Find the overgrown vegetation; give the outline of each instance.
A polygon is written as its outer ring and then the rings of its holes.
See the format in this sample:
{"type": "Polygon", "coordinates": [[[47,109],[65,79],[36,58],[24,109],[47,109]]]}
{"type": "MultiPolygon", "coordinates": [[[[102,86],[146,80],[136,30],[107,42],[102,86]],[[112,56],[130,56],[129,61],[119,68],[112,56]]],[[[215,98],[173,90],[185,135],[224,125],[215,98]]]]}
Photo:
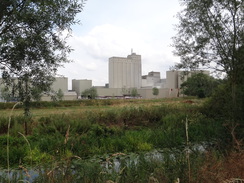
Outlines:
{"type": "Polygon", "coordinates": [[[81,97],[84,98],[84,97],[90,99],[94,99],[98,96],[97,89],[94,87],[89,88],[91,89],[87,89],[82,92],[81,97]]]}
{"type": "Polygon", "coordinates": [[[199,98],[203,98],[210,97],[214,92],[218,86],[219,84],[223,83],[223,80],[213,78],[213,77],[203,73],[193,73],[193,75],[184,82],[181,85],[182,93],[185,95],[192,96],[196,96],[199,98]]]}
{"type": "MultiPolygon", "coordinates": [[[[231,158],[235,161],[237,156],[242,156],[242,152],[231,153],[232,136],[228,127],[224,126],[221,118],[213,118],[210,113],[208,115],[204,113],[205,109],[202,105],[202,101],[194,99],[169,99],[167,100],[110,100],[98,100],[89,100],[89,106],[81,113],[67,114],[63,113],[29,118],[18,116],[12,116],[11,125],[9,131],[10,137],[9,142],[9,160],[13,169],[18,166],[22,168],[15,178],[17,180],[26,180],[50,182],[65,182],[69,181],[76,182],[148,182],[152,181],[165,182],[172,182],[179,178],[181,182],[201,182],[199,178],[208,175],[210,170],[214,172],[214,167],[209,166],[212,162],[221,164],[225,167],[224,162],[231,158]],[[190,158],[190,171],[186,156],[187,149],[191,149],[190,158]],[[186,119],[188,122],[189,144],[186,143],[186,119]],[[32,172],[30,178],[26,177],[23,167],[32,172]],[[162,159],[155,159],[155,157],[162,157],[162,159]],[[25,138],[20,134],[25,134],[25,138]],[[26,141],[27,138],[30,148],[26,141]],[[150,156],[148,153],[155,154],[150,156]]],[[[3,168],[7,166],[6,154],[7,144],[8,117],[3,115],[0,119],[0,141],[1,145],[0,154],[0,163],[3,168]]],[[[236,177],[244,168],[241,164],[236,170],[236,177]]],[[[7,180],[7,176],[1,173],[0,180],[7,180]]],[[[223,168],[223,179],[233,178],[226,175],[223,168]]],[[[73,104],[82,107],[81,102],[69,102],[73,104]]],[[[56,104],[50,101],[50,106],[56,104]]],[[[214,179],[209,175],[208,180],[214,179]]],[[[0,112],[7,112],[5,109],[0,112]]],[[[239,178],[243,178],[241,173],[239,178]]]]}
{"type": "Polygon", "coordinates": [[[152,89],[152,92],[154,96],[158,96],[159,92],[159,89],[155,87],[152,89]]]}
{"type": "Polygon", "coordinates": [[[222,85],[210,100],[206,109],[212,117],[222,119],[224,124],[228,127],[231,132],[233,143],[239,148],[243,136],[244,120],[243,114],[244,108],[243,98],[244,96],[244,81],[243,77],[244,63],[244,0],[210,0],[212,1],[204,0],[200,1],[190,0],[185,1],[181,1],[184,7],[182,11],[178,13],[179,23],[177,26],[177,35],[172,39],[174,40],[175,54],[180,56],[181,62],[174,66],[178,69],[183,69],[187,71],[197,70],[200,68],[210,68],[217,72],[222,72],[226,74],[226,83],[222,85]],[[216,111],[216,116],[211,112],[212,111],[216,111]]]}

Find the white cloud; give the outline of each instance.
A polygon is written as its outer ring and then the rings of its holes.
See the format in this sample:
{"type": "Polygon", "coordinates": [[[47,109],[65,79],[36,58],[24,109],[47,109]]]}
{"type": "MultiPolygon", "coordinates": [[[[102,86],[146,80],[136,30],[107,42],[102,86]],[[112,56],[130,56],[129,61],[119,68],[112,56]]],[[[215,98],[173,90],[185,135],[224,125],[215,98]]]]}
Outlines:
{"type": "Polygon", "coordinates": [[[86,64],[85,68],[90,71],[95,71],[97,68],[97,64],[93,62],[91,63],[86,64]]]}
{"type": "Polygon", "coordinates": [[[89,4],[87,11],[85,6],[83,11],[88,13],[85,15],[86,21],[80,27],[76,26],[74,29],[73,36],[68,39],[68,43],[75,51],[71,53],[70,58],[75,61],[73,63],[65,64],[65,68],[59,70],[60,73],[72,79],[93,79],[93,85],[103,85],[108,82],[108,61],[109,57],[116,56],[126,57],[130,52],[132,47],[137,54],[142,55],[142,71],[144,75],[151,71],[157,71],[161,72],[161,76],[165,76],[165,71],[179,59],[174,57],[172,53],[172,48],[168,46],[171,44],[171,38],[174,34],[173,25],[177,22],[173,17],[179,9],[175,5],[178,0],[171,0],[166,3],[159,0],[155,0],[155,3],[149,2],[145,0],[133,2],[128,0],[118,3],[111,0],[106,0],[102,2],[95,0],[89,4]],[[92,15],[96,10],[97,14],[92,15]],[[100,2],[103,6],[98,6],[100,2]],[[88,21],[92,19],[92,23],[88,21]]]}

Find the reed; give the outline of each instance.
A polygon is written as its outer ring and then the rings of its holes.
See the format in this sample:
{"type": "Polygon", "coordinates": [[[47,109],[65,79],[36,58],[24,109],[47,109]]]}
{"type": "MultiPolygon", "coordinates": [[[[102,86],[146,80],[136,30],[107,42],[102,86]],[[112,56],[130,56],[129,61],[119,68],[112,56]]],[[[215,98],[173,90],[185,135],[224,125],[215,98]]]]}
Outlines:
{"type": "Polygon", "coordinates": [[[186,157],[188,168],[188,179],[190,183],[191,181],[191,171],[190,160],[190,156],[189,141],[189,137],[188,128],[189,130],[188,125],[189,125],[188,122],[188,118],[186,117],[185,123],[186,137],[186,157]]]}
{"type": "Polygon", "coordinates": [[[10,183],[10,168],[9,153],[9,142],[10,132],[9,134],[10,129],[12,114],[14,109],[17,105],[22,104],[22,102],[18,102],[12,107],[11,112],[9,118],[8,126],[7,135],[7,166],[8,178],[8,182],[10,183]]]}

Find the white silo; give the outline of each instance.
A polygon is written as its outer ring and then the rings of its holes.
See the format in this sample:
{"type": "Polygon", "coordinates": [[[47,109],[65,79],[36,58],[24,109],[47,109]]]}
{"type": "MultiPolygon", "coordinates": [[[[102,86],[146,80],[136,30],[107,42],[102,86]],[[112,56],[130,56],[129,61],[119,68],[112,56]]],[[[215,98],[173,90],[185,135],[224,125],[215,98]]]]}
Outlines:
{"type": "Polygon", "coordinates": [[[141,55],[137,55],[136,53],[132,53],[132,54],[127,56],[127,58],[123,57],[113,57],[109,58],[109,88],[141,88],[142,83],[141,76],[142,78],[141,65],[141,55]]]}

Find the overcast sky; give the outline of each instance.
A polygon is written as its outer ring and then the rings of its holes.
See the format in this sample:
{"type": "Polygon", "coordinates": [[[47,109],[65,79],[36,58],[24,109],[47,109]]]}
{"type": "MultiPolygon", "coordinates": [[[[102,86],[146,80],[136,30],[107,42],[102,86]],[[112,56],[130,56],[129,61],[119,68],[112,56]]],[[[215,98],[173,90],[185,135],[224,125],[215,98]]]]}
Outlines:
{"type": "Polygon", "coordinates": [[[69,78],[69,88],[70,88],[72,79],[91,79],[93,86],[104,85],[108,82],[108,59],[113,56],[126,57],[131,53],[131,49],[137,54],[141,55],[142,59],[142,76],[151,71],[161,72],[161,78],[165,78],[165,73],[174,63],[179,62],[179,58],[174,56],[172,52],[173,48],[170,46],[172,43],[172,38],[176,33],[173,26],[178,22],[176,15],[180,10],[179,0],[86,0],[83,11],[76,17],[82,24],[73,26],[72,37],[69,38],[67,42],[74,50],[69,56],[74,62],[65,64],[64,68],[60,68],[58,73],[69,78]]]}

